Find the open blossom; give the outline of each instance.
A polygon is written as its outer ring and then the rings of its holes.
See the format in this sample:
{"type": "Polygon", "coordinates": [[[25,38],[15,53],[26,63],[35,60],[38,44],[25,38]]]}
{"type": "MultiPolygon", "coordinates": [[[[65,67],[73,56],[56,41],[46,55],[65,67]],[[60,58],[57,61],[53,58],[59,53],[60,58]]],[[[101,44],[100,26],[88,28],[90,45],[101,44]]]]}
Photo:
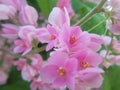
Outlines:
{"type": "Polygon", "coordinates": [[[42,70],[41,69],[42,79],[46,82],[52,83],[54,87],[65,87],[67,84],[67,87],[71,88],[71,90],[74,90],[74,85],[75,75],[77,68],[77,60],[73,58],[68,58],[67,54],[62,52],[57,52],[53,54],[52,55],[48,60],[48,65],[44,66],[42,70]]]}
{"type": "Polygon", "coordinates": [[[76,26],[77,27],[71,27],[66,25],[66,26],[63,27],[63,31],[62,31],[60,36],[60,40],[63,45],[64,46],[60,48],[63,48],[70,53],[76,52],[81,49],[88,46],[90,41],[90,38],[88,33],[86,32],[82,32],[80,28],[76,26]]]}
{"type": "Polygon", "coordinates": [[[101,64],[102,60],[102,57],[98,54],[95,52],[91,50],[86,48],[86,49],[81,50],[73,55],[73,56],[77,58],[78,62],[78,70],[80,70],[92,67],[97,67],[101,64]]]}
{"type": "Polygon", "coordinates": [[[51,49],[56,46],[56,45],[58,41],[59,35],[56,29],[53,27],[49,25],[48,24],[47,28],[41,28],[36,30],[38,40],[42,43],[48,43],[46,47],[46,51],[50,50],[51,49]]]}

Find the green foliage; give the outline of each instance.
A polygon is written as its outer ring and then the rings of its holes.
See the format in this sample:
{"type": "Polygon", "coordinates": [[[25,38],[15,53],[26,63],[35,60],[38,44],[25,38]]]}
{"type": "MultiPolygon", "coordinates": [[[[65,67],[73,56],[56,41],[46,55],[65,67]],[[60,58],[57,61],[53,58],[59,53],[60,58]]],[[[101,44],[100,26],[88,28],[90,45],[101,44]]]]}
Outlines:
{"type": "Polygon", "coordinates": [[[56,6],[57,0],[28,0],[28,3],[36,8],[39,13],[41,11],[45,16],[47,18],[52,9],[52,8],[56,6]]]}
{"type": "MultiPolygon", "coordinates": [[[[82,17],[83,17],[93,9],[96,5],[94,3],[86,2],[87,3],[80,1],[82,0],[72,0],[72,4],[73,8],[78,15],[80,20],[82,17]]],[[[102,14],[95,14],[94,16],[81,26],[83,30],[87,31],[92,28],[94,27],[102,21],[104,20],[104,16],[103,18],[102,14]]],[[[100,34],[104,34],[105,30],[105,22],[102,23],[92,30],[89,32],[94,33],[96,33],[102,35],[100,34]]]]}

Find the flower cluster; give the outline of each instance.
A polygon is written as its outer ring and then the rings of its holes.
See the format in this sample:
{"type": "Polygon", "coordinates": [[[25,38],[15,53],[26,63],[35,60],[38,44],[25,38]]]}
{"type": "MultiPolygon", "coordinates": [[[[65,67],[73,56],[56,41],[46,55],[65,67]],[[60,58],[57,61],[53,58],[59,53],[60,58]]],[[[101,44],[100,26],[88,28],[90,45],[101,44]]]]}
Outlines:
{"type": "MultiPolygon", "coordinates": [[[[40,18],[35,8],[29,5],[26,0],[0,0],[0,21],[1,19],[0,40],[0,75],[3,79],[0,79],[0,84],[5,84],[7,80],[10,69],[12,65],[16,66],[17,70],[21,71],[21,75],[24,80],[30,82],[30,86],[31,90],[66,90],[67,88],[70,90],[89,90],[93,88],[99,88],[102,84],[103,80],[102,73],[104,73],[103,66],[107,67],[112,64],[116,64],[119,65],[120,63],[119,59],[120,57],[113,54],[113,52],[120,53],[120,49],[119,48],[120,44],[116,37],[111,37],[102,35],[92,34],[86,31],[83,31],[80,26],[74,26],[70,24],[70,19],[75,13],[72,8],[70,0],[58,0],[56,7],[54,7],[49,15],[48,19],[48,23],[44,23],[44,25],[39,26],[38,20],[40,18]],[[49,55],[47,59],[43,59],[42,51],[49,55]],[[107,49],[103,50],[101,46],[110,47],[113,49],[111,51],[107,49]]],[[[111,6],[113,7],[110,15],[112,15],[110,19],[114,22],[108,22],[107,26],[110,30],[112,32],[112,36],[114,36],[113,33],[119,33],[119,19],[115,18],[120,18],[118,13],[119,9],[116,5],[119,5],[118,0],[111,0],[111,6]]]]}

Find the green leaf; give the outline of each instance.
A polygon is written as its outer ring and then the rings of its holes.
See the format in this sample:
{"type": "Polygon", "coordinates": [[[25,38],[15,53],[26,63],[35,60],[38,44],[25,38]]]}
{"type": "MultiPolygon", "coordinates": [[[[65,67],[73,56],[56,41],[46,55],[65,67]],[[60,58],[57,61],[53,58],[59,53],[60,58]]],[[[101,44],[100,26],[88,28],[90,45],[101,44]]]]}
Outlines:
{"type": "MultiPolygon", "coordinates": [[[[80,1],[82,0],[72,0],[72,4],[73,8],[78,15],[80,17],[78,19],[80,20],[82,18],[93,9],[96,5],[94,3],[86,2],[87,3],[80,1]]],[[[98,24],[103,20],[104,20],[104,18],[100,12],[99,14],[95,14],[95,15],[90,18],[92,19],[90,19],[80,27],[82,27],[82,30],[87,31],[94,27],[98,24]]],[[[99,34],[99,35],[104,34],[105,30],[105,25],[106,25],[104,21],[103,23],[102,23],[92,30],[91,29],[90,33],[94,33],[99,34]]]]}
{"type": "Polygon", "coordinates": [[[111,90],[111,87],[109,79],[107,75],[105,74],[103,74],[104,80],[102,86],[102,90],[111,90]]]}
{"type": "Polygon", "coordinates": [[[111,90],[120,90],[120,66],[111,66],[108,70],[108,77],[110,81],[111,85],[111,90]]]}
{"type": "Polygon", "coordinates": [[[52,8],[56,6],[57,0],[36,0],[36,1],[41,9],[41,10],[45,16],[47,18],[52,9],[52,8]]]}

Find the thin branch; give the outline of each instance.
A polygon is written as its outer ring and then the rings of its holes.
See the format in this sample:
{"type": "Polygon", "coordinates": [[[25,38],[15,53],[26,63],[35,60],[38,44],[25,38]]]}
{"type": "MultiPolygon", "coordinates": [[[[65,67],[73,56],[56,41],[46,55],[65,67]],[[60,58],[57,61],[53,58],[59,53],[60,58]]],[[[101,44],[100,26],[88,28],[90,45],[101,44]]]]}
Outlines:
{"type": "Polygon", "coordinates": [[[101,0],[101,2],[92,10],[85,16],[75,24],[74,23],[75,27],[77,25],[82,25],[83,24],[88,20],[96,13],[100,11],[102,7],[105,3],[107,0],[101,0]]]}

